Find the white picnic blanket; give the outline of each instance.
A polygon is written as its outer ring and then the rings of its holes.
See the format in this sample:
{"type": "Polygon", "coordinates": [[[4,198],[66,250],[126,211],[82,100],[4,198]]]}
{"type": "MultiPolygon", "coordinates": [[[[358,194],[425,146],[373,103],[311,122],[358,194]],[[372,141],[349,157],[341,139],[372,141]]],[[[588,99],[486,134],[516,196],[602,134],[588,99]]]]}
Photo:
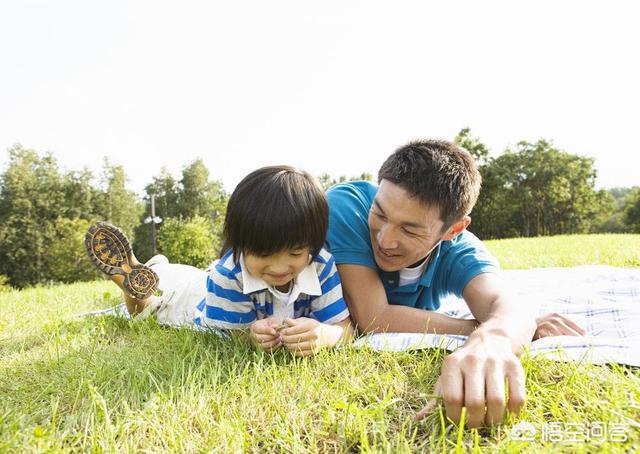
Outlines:
{"type": "MultiPolygon", "coordinates": [[[[640,269],[603,266],[581,266],[570,268],[547,268],[523,270],[506,270],[501,273],[505,283],[510,289],[517,303],[535,311],[539,315],[556,312],[570,318],[587,331],[587,335],[582,337],[566,336],[547,337],[532,342],[530,356],[544,356],[550,359],[562,361],[583,361],[600,364],[613,362],[640,367],[640,269]]],[[[408,333],[384,333],[365,336],[354,343],[358,347],[370,347],[376,350],[399,351],[439,347],[452,351],[464,344],[467,336],[440,335],[408,333]]],[[[453,297],[443,302],[438,312],[458,318],[473,318],[463,300],[453,297]]]]}

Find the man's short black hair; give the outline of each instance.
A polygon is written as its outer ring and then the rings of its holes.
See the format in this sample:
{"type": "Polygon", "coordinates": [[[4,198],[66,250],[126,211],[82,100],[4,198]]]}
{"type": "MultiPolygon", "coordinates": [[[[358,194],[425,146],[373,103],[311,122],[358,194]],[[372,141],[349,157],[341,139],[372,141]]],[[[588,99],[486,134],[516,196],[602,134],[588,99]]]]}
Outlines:
{"type": "Polygon", "coordinates": [[[474,159],[469,152],[451,142],[440,140],[418,140],[399,148],[387,158],[379,170],[378,181],[386,180],[399,186],[421,202],[425,206],[439,207],[441,220],[445,223],[443,229],[447,229],[457,221],[470,213],[477,200],[481,184],[481,177],[474,159]]]}
{"type": "Polygon", "coordinates": [[[309,173],[290,166],[265,166],[250,173],[236,187],[229,200],[223,230],[223,255],[231,249],[237,261],[242,253],[263,256],[269,255],[288,249],[308,247],[313,258],[317,255],[325,242],[328,226],[328,206],[325,194],[318,181],[309,173]]]}

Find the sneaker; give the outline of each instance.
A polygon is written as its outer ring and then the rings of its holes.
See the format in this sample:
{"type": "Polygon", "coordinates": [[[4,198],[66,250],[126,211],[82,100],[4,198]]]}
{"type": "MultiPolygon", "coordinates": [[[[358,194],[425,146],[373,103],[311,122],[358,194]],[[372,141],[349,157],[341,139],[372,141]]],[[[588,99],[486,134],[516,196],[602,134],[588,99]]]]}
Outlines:
{"type": "Polygon", "coordinates": [[[153,294],[157,289],[159,279],[156,273],[149,267],[139,263],[133,264],[133,254],[131,244],[123,232],[113,225],[104,222],[100,222],[90,227],[85,237],[85,246],[89,256],[98,269],[111,276],[116,275],[124,275],[124,290],[134,298],[142,300],[153,294]]]}

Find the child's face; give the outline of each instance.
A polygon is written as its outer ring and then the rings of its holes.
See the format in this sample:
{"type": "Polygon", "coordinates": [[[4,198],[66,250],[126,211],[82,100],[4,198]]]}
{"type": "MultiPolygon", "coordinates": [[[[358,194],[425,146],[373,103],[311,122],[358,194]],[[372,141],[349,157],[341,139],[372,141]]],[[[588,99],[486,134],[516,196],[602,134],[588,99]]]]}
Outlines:
{"type": "Polygon", "coordinates": [[[307,247],[298,249],[286,250],[266,256],[260,256],[247,253],[244,256],[244,263],[248,272],[254,276],[263,279],[266,283],[275,287],[284,286],[294,279],[310,262],[310,251],[307,247]]]}

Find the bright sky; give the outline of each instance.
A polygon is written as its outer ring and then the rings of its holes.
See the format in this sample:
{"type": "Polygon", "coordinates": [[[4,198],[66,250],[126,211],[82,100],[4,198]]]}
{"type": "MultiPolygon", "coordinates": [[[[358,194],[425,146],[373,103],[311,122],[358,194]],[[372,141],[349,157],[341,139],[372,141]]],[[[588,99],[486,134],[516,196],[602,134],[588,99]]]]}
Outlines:
{"type": "Polygon", "coordinates": [[[520,140],[550,139],[567,152],[595,157],[599,187],[640,185],[637,134],[640,117],[639,8],[634,1],[451,1],[217,1],[18,1],[0,2],[0,167],[7,166],[7,149],[17,142],[41,152],[52,151],[66,171],[87,166],[98,173],[104,156],[125,167],[133,189],[140,191],[165,164],[177,178],[183,166],[202,156],[213,174],[230,191],[249,171],[266,164],[286,163],[335,176],[375,172],[388,154],[412,138],[452,138],[465,125],[497,154],[520,140]]]}

